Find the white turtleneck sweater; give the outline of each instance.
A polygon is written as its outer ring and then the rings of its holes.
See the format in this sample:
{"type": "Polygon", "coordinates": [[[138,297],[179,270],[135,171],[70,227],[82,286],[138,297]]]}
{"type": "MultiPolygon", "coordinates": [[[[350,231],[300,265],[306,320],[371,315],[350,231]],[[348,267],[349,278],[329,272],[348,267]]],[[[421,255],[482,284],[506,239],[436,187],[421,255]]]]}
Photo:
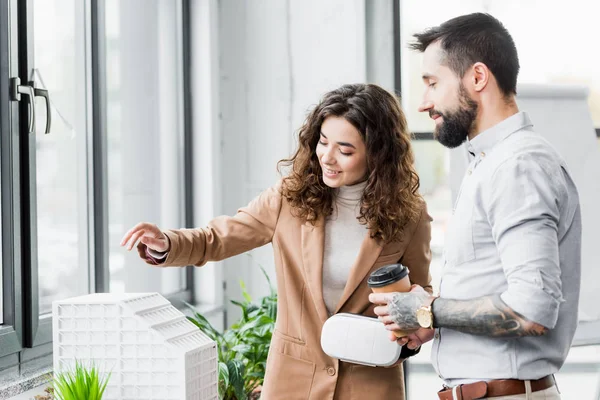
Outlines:
{"type": "Polygon", "coordinates": [[[366,225],[361,225],[357,218],[360,211],[360,200],[367,183],[366,181],[350,186],[344,186],[336,190],[333,211],[332,215],[327,218],[325,226],[325,237],[323,267],[323,295],[326,307],[330,315],[334,313],[337,305],[341,297],[348,279],[350,271],[355,261],[362,243],[368,232],[366,225]]]}

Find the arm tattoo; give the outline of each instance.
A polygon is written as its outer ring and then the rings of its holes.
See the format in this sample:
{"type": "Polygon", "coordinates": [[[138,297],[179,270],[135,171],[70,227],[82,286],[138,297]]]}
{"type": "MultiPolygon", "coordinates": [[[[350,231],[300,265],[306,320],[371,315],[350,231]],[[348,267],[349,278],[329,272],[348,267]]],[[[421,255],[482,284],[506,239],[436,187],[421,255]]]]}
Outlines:
{"type": "Polygon", "coordinates": [[[545,334],[548,329],[527,319],[514,311],[502,301],[500,294],[464,301],[439,298],[433,302],[433,310],[435,327],[444,327],[471,334],[484,336],[513,338],[527,336],[540,336],[545,334]]]}
{"type": "Polygon", "coordinates": [[[392,302],[388,302],[389,314],[395,323],[399,325],[403,329],[409,330],[412,329],[418,329],[420,326],[416,317],[416,310],[425,304],[426,304],[429,298],[429,293],[398,293],[394,295],[392,302]]]}

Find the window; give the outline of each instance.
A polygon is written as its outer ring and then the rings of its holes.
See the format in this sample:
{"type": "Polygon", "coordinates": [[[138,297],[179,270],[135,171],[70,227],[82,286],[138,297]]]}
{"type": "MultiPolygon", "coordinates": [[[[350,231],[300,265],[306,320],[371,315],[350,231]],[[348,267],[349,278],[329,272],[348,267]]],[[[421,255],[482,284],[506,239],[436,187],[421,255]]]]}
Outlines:
{"type": "Polygon", "coordinates": [[[51,95],[51,109],[54,117],[50,134],[44,134],[45,108],[43,99],[37,99],[37,119],[35,167],[36,198],[35,211],[37,226],[37,254],[39,289],[39,314],[51,313],[52,301],[89,293],[89,257],[88,172],[90,165],[88,143],[91,114],[89,110],[88,91],[89,76],[86,49],[89,37],[86,33],[87,20],[83,1],[35,0],[33,17],[34,50],[32,74],[39,87],[47,89],[51,95]]]}
{"type": "Polygon", "coordinates": [[[600,36],[600,28],[597,23],[596,13],[581,11],[588,9],[589,4],[584,0],[575,0],[551,5],[546,5],[534,0],[526,0],[518,2],[499,2],[483,0],[460,1],[456,0],[448,1],[436,0],[432,2],[401,1],[401,37],[403,98],[408,120],[414,132],[428,132],[433,128],[433,123],[426,114],[416,112],[422,98],[423,86],[420,76],[421,55],[406,48],[414,34],[456,16],[473,12],[487,12],[498,18],[510,32],[516,44],[519,55],[521,67],[519,75],[519,83],[583,84],[590,88],[589,105],[596,128],[600,128],[600,73],[596,67],[600,62],[600,49],[590,45],[584,38],[594,38],[600,36]],[[535,28],[532,24],[532,16],[535,16],[535,28]]]}
{"type": "Polygon", "coordinates": [[[185,227],[184,186],[184,146],[183,99],[181,37],[181,3],[169,1],[143,1],[144,13],[139,15],[140,2],[108,0],[106,4],[106,40],[108,165],[109,239],[110,289],[114,292],[141,292],[156,291],[165,294],[173,294],[186,289],[186,270],[179,268],[151,268],[139,259],[136,251],[127,253],[118,245],[125,232],[137,223],[143,221],[153,222],[163,229],[185,227]]]}
{"type": "Polygon", "coordinates": [[[430,267],[432,278],[432,285],[435,292],[439,292],[439,282],[443,265],[443,254],[446,226],[451,214],[451,191],[449,181],[449,152],[435,140],[418,140],[412,142],[415,155],[415,166],[420,179],[420,190],[424,197],[427,204],[429,214],[433,217],[431,246],[432,254],[432,261],[430,267]]]}
{"type": "Polygon", "coordinates": [[[159,0],[128,1],[56,0],[8,0],[0,5],[0,218],[0,392],[13,379],[19,381],[21,372],[51,367],[52,351],[51,309],[53,301],[97,291],[159,292],[173,301],[182,300],[192,301],[190,268],[153,269],[132,254],[130,259],[119,245],[121,237],[130,226],[142,220],[153,221],[164,228],[189,226],[192,187],[184,177],[184,166],[191,162],[184,144],[191,141],[185,114],[183,48],[184,42],[183,1],[159,0]]]}
{"type": "MultiPolygon", "coordinates": [[[[2,229],[0,229],[0,326],[3,325],[3,308],[4,304],[3,299],[3,278],[2,247],[3,243],[2,238],[2,229]]],[[[2,186],[0,183],[0,205],[2,202],[2,186]]],[[[2,209],[0,206],[0,226],[2,226],[2,209]]],[[[2,176],[1,161],[0,163],[0,178],[2,176]]]]}
{"type": "Polygon", "coordinates": [[[1,218],[0,245],[1,306],[0,313],[1,317],[0,332],[0,366],[10,366],[10,360],[22,349],[23,331],[23,323],[21,298],[14,294],[21,291],[22,277],[21,273],[22,265],[19,249],[21,245],[20,224],[19,215],[17,211],[21,202],[21,192],[19,187],[20,177],[19,173],[20,157],[18,150],[19,136],[11,134],[18,125],[18,117],[19,107],[17,103],[11,100],[11,89],[14,85],[10,78],[17,75],[17,56],[16,37],[10,33],[15,31],[16,15],[11,12],[17,2],[11,1],[1,4],[0,9],[0,84],[0,213],[1,218]],[[21,311],[21,316],[16,313],[17,309],[21,311]]]}

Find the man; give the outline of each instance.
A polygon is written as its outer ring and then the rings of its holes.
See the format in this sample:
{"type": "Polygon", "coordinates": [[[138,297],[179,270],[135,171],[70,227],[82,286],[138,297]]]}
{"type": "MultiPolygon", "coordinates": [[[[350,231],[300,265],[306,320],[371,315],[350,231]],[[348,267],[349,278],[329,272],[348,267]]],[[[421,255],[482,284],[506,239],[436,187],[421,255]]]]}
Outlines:
{"type": "Polygon", "coordinates": [[[510,35],[499,21],[487,14],[477,13],[455,18],[417,35],[412,48],[423,52],[423,80],[426,87],[420,111],[427,112],[435,122],[435,138],[444,145],[453,148],[465,143],[472,158],[457,197],[448,231],[439,297],[432,297],[416,284],[410,293],[370,294],[370,301],[378,305],[375,311],[389,330],[420,329],[414,334],[398,341],[412,349],[433,338],[432,363],[445,384],[438,394],[440,399],[561,399],[553,376],[564,363],[576,329],[580,281],[581,218],[578,194],[564,161],[542,136],[536,134],[526,113],[519,111],[515,99],[519,63],[515,45],[510,35]]]}

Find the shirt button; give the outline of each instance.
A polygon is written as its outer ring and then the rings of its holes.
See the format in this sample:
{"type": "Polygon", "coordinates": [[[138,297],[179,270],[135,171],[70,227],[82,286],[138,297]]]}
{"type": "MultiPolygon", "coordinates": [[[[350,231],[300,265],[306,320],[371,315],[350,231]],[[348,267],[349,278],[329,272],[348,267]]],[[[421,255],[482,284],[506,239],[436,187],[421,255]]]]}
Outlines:
{"type": "Polygon", "coordinates": [[[336,372],[334,368],[332,367],[328,367],[327,370],[328,375],[332,376],[335,375],[335,371],[336,372]]]}
{"type": "Polygon", "coordinates": [[[485,152],[481,152],[480,156],[482,157],[482,158],[486,156],[485,152]]]}
{"type": "Polygon", "coordinates": [[[472,170],[470,169],[467,171],[468,175],[471,175],[472,174],[472,170]]]}
{"type": "Polygon", "coordinates": [[[439,333],[437,333],[434,335],[435,339],[439,339],[440,335],[439,337],[439,333]]]}

